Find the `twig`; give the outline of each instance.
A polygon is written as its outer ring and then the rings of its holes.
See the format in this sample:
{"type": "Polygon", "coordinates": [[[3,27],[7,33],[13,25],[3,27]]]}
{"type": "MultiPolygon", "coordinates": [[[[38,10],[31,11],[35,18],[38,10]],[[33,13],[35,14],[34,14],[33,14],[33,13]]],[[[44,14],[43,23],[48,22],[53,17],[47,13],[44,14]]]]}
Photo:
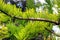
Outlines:
{"type": "Polygon", "coordinates": [[[47,31],[59,37],[60,37],[60,35],[57,34],[50,30],[46,28],[45,28],[47,31]]]}

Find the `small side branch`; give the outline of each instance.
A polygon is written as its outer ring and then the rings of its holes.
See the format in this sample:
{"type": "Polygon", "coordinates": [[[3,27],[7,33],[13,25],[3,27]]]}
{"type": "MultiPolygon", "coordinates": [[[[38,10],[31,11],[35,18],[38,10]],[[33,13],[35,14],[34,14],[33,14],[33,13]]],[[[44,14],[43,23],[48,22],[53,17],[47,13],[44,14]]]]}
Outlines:
{"type": "Polygon", "coordinates": [[[50,30],[46,28],[45,28],[47,31],[59,37],[60,37],[60,35],[57,34],[50,30]]]}

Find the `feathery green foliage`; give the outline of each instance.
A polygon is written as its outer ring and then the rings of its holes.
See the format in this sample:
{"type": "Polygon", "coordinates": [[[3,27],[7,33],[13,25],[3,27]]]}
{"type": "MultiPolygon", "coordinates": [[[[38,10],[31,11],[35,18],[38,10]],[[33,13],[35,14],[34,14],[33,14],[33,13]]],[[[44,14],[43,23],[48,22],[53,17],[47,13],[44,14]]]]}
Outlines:
{"type": "MultiPolygon", "coordinates": [[[[12,22],[12,18],[13,17],[14,17],[15,16],[19,18],[19,17],[26,18],[43,18],[51,20],[58,21],[58,15],[54,14],[49,14],[48,12],[44,13],[39,13],[35,12],[34,8],[28,10],[27,8],[26,12],[22,12],[21,9],[16,8],[16,6],[14,5],[9,4],[5,4],[5,3],[1,1],[0,4],[0,10],[1,10],[10,15],[13,16],[11,17],[8,16],[3,13],[1,13],[0,17],[0,21],[4,21],[2,22],[9,20],[10,20],[10,21],[6,23],[6,25],[8,29],[8,31],[10,31],[12,35],[14,35],[18,40],[22,40],[31,39],[33,37],[37,37],[38,35],[36,34],[41,33],[45,36],[48,36],[50,33],[49,32],[45,30],[45,27],[49,29],[49,30],[53,30],[52,29],[53,24],[48,22],[34,21],[28,21],[16,19],[14,23],[12,22]],[[3,18],[3,19],[2,20],[2,18],[3,18]]],[[[31,2],[29,0],[27,1],[31,2]]],[[[30,3],[30,5],[31,5],[31,4],[30,3]]],[[[31,6],[27,5],[30,6],[28,8],[31,6]]],[[[34,7],[34,6],[33,5],[33,7],[34,7]]]]}

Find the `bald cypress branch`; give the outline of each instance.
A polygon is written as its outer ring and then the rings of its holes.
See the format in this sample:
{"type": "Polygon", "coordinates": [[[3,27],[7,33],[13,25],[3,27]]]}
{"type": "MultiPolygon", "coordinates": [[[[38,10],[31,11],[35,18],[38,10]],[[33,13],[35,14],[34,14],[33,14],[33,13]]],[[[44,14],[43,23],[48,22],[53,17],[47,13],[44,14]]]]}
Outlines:
{"type": "MultiPolygon", "coordinates": [[[[14,16],[13,18],[21,20],[25,20],[36,21],[41,21],[53,23],[57,25],[59,25],[60,23],[57,21],[47,19],[41,18],[25,18],[14,16]]],[[[12,16],[1,10],[0,10],[2,13],[10,17],[12,17],[12,16]]],[[[45,29],[49,32],[55,34],[57,36],[59,36],[60,38],[60,35],[58,35],[56,34],[50,30],[46,28],[45,29]]]]}
{"type": "MultiPolygon", "coordinates": [[[[57,25],[59,25],[60,23],[57,21],[47,19],[41,18],[25,18],[14,16],[13,18],[21,20],[25,20],[36,21],[41,21],[53,23],[57,25]]],[[[6,15],[10,17],[12,17],[12,16],[1,10],[0,11],[2,12],[6,15]]]]}

